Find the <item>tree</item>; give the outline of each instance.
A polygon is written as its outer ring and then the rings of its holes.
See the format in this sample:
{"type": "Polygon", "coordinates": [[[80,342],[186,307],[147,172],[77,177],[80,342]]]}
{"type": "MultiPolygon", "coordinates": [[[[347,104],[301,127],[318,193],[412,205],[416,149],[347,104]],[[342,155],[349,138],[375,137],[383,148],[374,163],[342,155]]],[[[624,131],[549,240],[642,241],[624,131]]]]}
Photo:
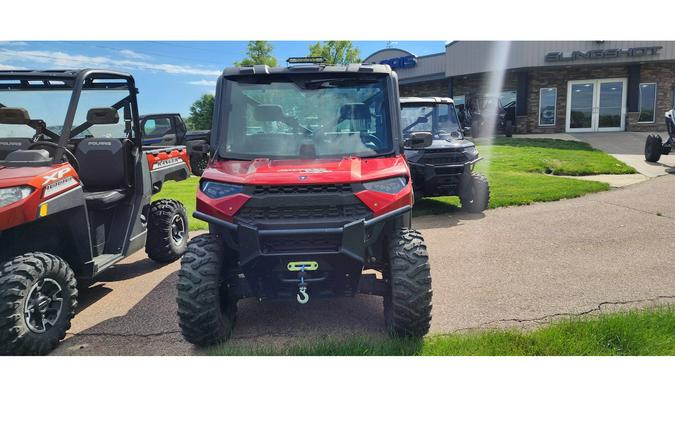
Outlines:
{"type": "Polygon", "coordinates": [[[325,58],[328,64],[342,64],[357,63],[361,62],[360,53],[358,48],[353,46],[352,41],[326,41],[322,43],[318,42],[309,46],[309,55],[315,57],[321,57],[325,58]]]}
{"type": "Polygon", "coordinates": [[[247,47],[247,57],[239,62],[235,62],[235,66],[241,67],[246,66],[261,65],[265,64],[271,67],[277,66],[277,61],[275,57],[271,55],[273,48],[272,44],[266,41],[249,41],[247,47]]]}
{"type": "Polygon", "coordinates": [[[204,94],[191,105],[190,110],[190,114],[186,122],[189,128],[193,130],[211,130],[213,112],[215,100],[214,95],[210,94],[204,94]]]}

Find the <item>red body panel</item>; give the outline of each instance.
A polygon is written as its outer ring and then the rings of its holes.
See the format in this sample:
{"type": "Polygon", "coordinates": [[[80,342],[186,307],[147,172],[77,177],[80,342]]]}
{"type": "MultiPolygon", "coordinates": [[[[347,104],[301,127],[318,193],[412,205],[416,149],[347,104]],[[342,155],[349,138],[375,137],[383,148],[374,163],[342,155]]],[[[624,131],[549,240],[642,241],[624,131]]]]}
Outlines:
{"type": "Polygon", "coordinates": [[[190,163],[186,148],[179,148],[181,149],[161,150],[154,152],[151,150],[146,152],[146,156],[148,160],[149,166],[150,171],[154,170],[156,165],[171,165],[172,161],[178,159],[183,160],[190,170],[191,171],[190,163]]]}
{"type": "MultiPolygon", "coordinates": [[[[368,206],[376,216],[413,203],[413,197],[408,164],[403,156],[398,155],[394,157],[384,157],[368,158],[348,157],[340,159],[298,160],[280,160],[258,159],[251,161],[227,160],[215,160],[205,171],[202,178],[219,182],[241,185],[292,185],[343,184],[364,182],[400,176],[408,177],[408,185],[397,194],[391,194],[369,191],[358,192],[356,196],[368,206]]],[[[233,217],[249,198],[246,194],[238,194],[216,199],[209,198],[198,189],[197,196],[197,210],[231,222],[233,217]]]]}
{"type": "Polygon", "coordinates": [[[65,163],[46,167],[0,167],[0,188],[30,185],[34,190],[27,198],[0,208],[0,231],[22,224],[30,222],[37,219],[39,205],[45,200],[75,188],[80,185],[79,177],[70,164],[65,163]],[[71,176],[77,183],[68,185],[53,192],[49,192],[49,187],[53,184],[61,182],[71,176]]]}

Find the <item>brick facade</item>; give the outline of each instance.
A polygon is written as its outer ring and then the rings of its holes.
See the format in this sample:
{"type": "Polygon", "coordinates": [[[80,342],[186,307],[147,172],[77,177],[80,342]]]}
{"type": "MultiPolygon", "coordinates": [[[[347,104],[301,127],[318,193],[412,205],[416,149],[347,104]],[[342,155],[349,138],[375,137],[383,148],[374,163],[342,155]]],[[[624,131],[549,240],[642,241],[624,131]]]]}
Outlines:
{"type": "Polygon", "coordinates": [[[428,96],[433,96],[446,97],[449,95],[448,88],[448,78],[432,81],[409,84],[404,84],[399,86],[400,96],[404,97],[413,96],[423,97],[428,96]]]}
{"type": "MultiPolygon", "coordinates": [[[[585,66],[544,69],[540,68],[527,70],[529,80],[527,116],[517,116],[516,133],[550,133],[565,132],[566,127],[567,97],[567,83],[571,80],[618,78],[628,78],[628,65],[617,65],[615,66],[585,66]],[[538,118],[539,108],[539,94],[541,88],[557,88],[556,121],[554,126],[539,126],[538,118]]],[[[647,63],[640,66],[640,83],[657,83],[655,123],[637,123],[639,112],[627,112],[625,126],[627,131],[666,131],[663,114],[673,107],[673,95],[675,84],[675,63],[647,63]]],[[[470,96],[487,91],[488,74],[475,74],[464,76],[453,77],[452,86],[454,96],[470,96]]],[[[401,96],[447,96],[449,91],[449,79],[443,79],[434,81],[400,85],[401,96]]],[[[503,91],[515,91],[517,87],[517,71],[507,71],[504,78],[503,91]]],[[[624,89],[629,88],[625,84],[624,89]]]]}

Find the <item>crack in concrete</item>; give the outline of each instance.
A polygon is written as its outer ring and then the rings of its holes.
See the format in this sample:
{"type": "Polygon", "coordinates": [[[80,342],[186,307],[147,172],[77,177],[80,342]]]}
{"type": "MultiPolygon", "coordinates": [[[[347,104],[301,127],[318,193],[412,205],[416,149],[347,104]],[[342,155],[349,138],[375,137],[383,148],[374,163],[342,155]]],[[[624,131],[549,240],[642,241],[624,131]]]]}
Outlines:
{"type": "Polygon", "coordinates": [[[658,211],[656,212],[652,212],[639,209],[628,206],[609,202],[600,200],[590,200],[590,202],[594,202],[612,206],[628,209],[634,211],[653,216],[662,217],[667,218],[673,220],[675,217],[670,216],[662,213],[658,211]]]}
{"type": "Polygon", "coordinates": [[[109,333],[105,332],[87,333],[67,333],[73,336],[70,338],[79,337],[94,337],[98,336],[117,337],[143,337],[141,338],[150,337],[157,337],[171,334],[175,334],[180,333],[180,330],[171,330],[167,331],[163,331],[154,333],[109,333]]]}
{"type": "MultiPolygon", "coordinates": [[[[659,295],[653,298],[619,301],[604,301],[592,308],[579,312],[563,312],[555,313],[533,318],[507,318],[488,321],[475,326],[456,329],[450,332],[455,333],[465,331],[477,330],[491,325],[503,323],[516,323],[521,324],[532,323],[543,324],[554,318],[569,316],[571,317],[582,316],[602,311],[602,308],[611,305],[625,305],[648,302],[653,302],[666,299],[675,299],[675,295],[659,295]]],[[[174,334],[179,334],[181,330],[169,330],[152,333],[110,333],[104,332],[71,334],[71,338],[80,337],[138,337],[142,338],[157,337],[174,334]]],[[[282,332],[254,334],[238,336],[232,336],[231,340],[235,341],[248,340],[265,337],[278,338],[291,337],[295,337],[292,330],[282,332]]]]}
{"type": "Polygon", "coordinates": [[[453,333],[463,331],[476,330],[494,324],[514,322],[520,324],[524,324],[532,322],[539,324],[548,322],[548,320],[555,318],[568,316],[573,317],[578,316],[582,316],[601,311],[603,307],[611,305],[625,305],[648,302],[653,302],[665,299],[675,299],[675,295],[659,295],[653,298],[619,301],[604,301],[600,303],[595,307],[587,310],[575,313],[573,312],[564,312],[556,313],[534,318],[511,318],[494,320],[479,324],[478,326],[472,327],[467,327],[453,330],[453,333]]]}

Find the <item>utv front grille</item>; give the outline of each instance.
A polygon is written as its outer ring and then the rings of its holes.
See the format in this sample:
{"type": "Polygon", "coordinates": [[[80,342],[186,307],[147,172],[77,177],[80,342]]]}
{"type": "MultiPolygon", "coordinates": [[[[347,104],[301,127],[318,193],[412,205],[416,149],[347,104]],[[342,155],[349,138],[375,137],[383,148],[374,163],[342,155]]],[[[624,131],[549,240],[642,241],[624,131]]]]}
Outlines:
{"type": "Polygon", "coordinates": [[[425,151],[424,155],[421,160],[424,164],[435,165],[462,164],[468,161],[463,152],[449,152],[441,150],[431,150],[429,151],[425,151]]]}
{"type": "Polygon", "coordinates": [[[272,222],[310,220],[321,220],[325,219],[354,221],[363,218],[368,218],[371,214],[368,208],[362,204],[347,204],[349,205],[323,206],[300,206],[256,207],[246,206],[237,214],[237,218],[243,222],[253,223],[258,222],[272,222]]]}
{"type": "Polygon", "coordinates": [[[263,253],[278,253],[301,252],[334,252],[339,250],[341,245],[341,237],[338,235],[309,235],[298,237],[293,236],[285,237],[265,237],[261,239],[261,249],[263,253]]]}
{"type": "Polygon", "coordinates": [[[352,189],[350,184],[322,184],[320,185],[263,185],[255,186],[253,194],[256,195],[270,195],[293,194],[310,194],[351,193],[352,189]]]}

